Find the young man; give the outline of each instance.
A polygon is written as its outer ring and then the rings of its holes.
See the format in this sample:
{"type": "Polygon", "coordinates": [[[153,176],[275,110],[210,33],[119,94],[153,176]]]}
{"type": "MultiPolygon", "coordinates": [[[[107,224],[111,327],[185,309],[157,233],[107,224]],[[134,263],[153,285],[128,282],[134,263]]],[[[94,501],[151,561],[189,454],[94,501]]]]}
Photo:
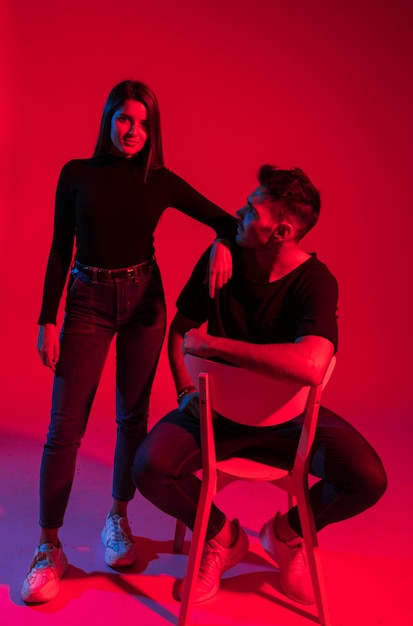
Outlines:
{"type": "MultiPolygon", "coordinates": [[[[211,301],[204,280],[208,259],[208,250],[201,258],[177,302],[178,311],[171,325],[169,339],[169,357],[178,395],[179,408],[159,421],[139,448],[134,465],[134,480],[141,493],[163,511],[183,521],[193,530],[201,481],[193,474],[201,467],[198,396],[184,366],[183,354],[188,353],[210,358],[217,358],[271,377],[299,381],[305,384],[320,384],[337,346],[337,282],[325,265],[300,247],[301,238],[317,223],[320,207],[319,193],[301,169],[283,170],[267,165],[260,167],[258,175],[259,186],[250,194],[246,205],[237,212],[238,227],[233,255],[233,278],[211,301]],[[199,327],[205,322],[209,323],[206,332],[199,327]]],[[[311,473],[321,479],[310,490],[311,499],[317,532],[328,524],[354,516],[376,503],[386,489],[386,475],[379,457],[364,438],[348,423],[328,409],[321,407],[312,456],[311,473]]],[[[263,546],[280,567],[282,589],[288,596],[301,603],[312,603],[314,599],[297,509],[294,507],[284,514],[278,513],[263,526],[260,535],[263,546]]],[[[241,452],[259,460],[263,453],[267,463],[269,454],[275,466],[291,466],[302,426],[302,415],[283,425],[272,427],[244,427],[219,416],[215,422],[217,457],[224,458],[241,452]]],[[[217,593],[222,573],[239,562],[248,550],[248,537],[237,521],[231,521],[213,504],[195,593],[198,603],[217,593]]]]}

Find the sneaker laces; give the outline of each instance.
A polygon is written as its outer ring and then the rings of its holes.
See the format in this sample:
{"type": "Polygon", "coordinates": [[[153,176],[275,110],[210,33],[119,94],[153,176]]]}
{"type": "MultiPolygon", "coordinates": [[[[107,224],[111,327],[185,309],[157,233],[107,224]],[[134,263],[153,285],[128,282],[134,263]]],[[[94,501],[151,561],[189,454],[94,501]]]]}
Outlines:
{"type": "Polygon", "coordinates": [[[308,567],[304,546],[303,541],[299,545],[290,548],[290,553],[293,557],[294,567],[295,570],[298,571],[307,569],[308,567]]]}
{"type": "Polygon", "coordinates": [[[110,541],[112,542],[123,543],[128,544],[132,542],[130,536],[130,529],[128,523],[126,519],[117,515],[109,518],[110,524],[110,541]]]}
{"type": "Polygon", "coordinates": [[[225,559],[223,550],[217,549],[210,542],[206,542],[202,554],[198,577],[198,582],[205,583],[209,586],[209,583],[214,583],[216,579],[216,572],[220,574],[224,566],[228,563],[228,559],[225,559]]]}
{"type": "Polygon", "coordinates": [[[284,540],[280,538],[277,532],[276,528],[273,528],[273,532],[278,541],[284,544],[288,547],[291,560],[293,559],[297,570],[304,569],[308,567],[307,562],[305,551],[304,540],[300,537],[296,537],[292,539],[288,540],[284,540]]]}
{"type": "Polygon", "coordinates": [[[55,564],[51,556],[52,549],[45,550],[39,550],[35,556],[30,566],[29,571],[36,569],[40,569],[45,568],[49,566],[51,567],[55,567],[55,564]]]}

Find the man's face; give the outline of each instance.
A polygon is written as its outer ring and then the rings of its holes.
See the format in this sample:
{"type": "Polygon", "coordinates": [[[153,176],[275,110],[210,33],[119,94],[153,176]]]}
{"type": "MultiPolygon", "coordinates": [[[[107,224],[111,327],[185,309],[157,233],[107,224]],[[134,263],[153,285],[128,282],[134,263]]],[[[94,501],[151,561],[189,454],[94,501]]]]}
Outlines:
{"type": "Polygon", "coordinates": [[[269,197],[265,187],[260,186],[248,196],[247,204],[236,212],[238,219],[238,225],[236,237],[237,244],[241,246],[259,250],[270,247],[273,241],[273,235],[278,223],[276,217],[275,202],[269,197]]]}

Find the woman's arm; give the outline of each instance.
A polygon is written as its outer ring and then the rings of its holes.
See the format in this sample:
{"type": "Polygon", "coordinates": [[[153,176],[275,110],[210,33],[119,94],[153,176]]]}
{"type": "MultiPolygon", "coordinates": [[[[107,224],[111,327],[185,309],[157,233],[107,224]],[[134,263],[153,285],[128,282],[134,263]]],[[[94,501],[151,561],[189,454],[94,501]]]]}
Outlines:
{"type": "Polygon", "coordinates": [[[62,169],[57,187],[56,195],[53,237],[45,277],[41,312],[38,321],[39,325],[50,324],[55,324],[59,305],[65,283],[72,259],[75,231],[75,210],[71,162],[62,169]]]}
{"type": "Polygon", "coordinates": [[[230,247],[231,243],[229,240],[218,238],[216,238],[212,246],[209,261],[209,274],[208,278],[209,288],[209,294],[210,298],[214,298],[216,290],[222,288],[222,286],[228,282],[232,275],[232,265],[233,261],[230,247]]]}
{"type": "Polygon", "coordinates": [[[68,166],[64,166],[59,179],[56,194],[55,213],[53,238],[49,255],[44,284],[42,307],[38,322],[40,326],[38,334],[37,347],[42,363],[54,372],[60,356],[60,343],[56,325],[57,312],[72,258],[75,230],[75,210],[72,198],[71,187],[67,174],[68,166]]]}
{"type": "Polygon", "coordinates": [[[232,264],[231,243],[235,241],[237,219],[206,198],[178,176],[169,171],[171,178],[172,195],[174,200],[173,206],[189,216],[214,229],[217,235],[211,251],[208,276],[210,298],[214,297],[216,289],[220,289],[232,276],[232,264]]]}

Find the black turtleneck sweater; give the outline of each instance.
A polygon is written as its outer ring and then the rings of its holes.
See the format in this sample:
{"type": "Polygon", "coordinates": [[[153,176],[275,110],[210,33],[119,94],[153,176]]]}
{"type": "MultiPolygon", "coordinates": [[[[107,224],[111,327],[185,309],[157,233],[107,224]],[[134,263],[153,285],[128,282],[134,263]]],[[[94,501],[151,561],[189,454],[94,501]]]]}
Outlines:
{"type": "Polygon", "coordinates": [[[72,261],[74,241],[76,240],[75,258],[82,264],[108,269],[129,267],[146,261],[154,254],[154,231],[165,208],[173,207],[214,229],[218,236],[233,239],[236,228],[236,219],[205,198],[178,176],[164,167],[150,173],[145,177],[145,170],[136,160],[109,155],[83,160],[72,160],[63,167],[57,187],[53,239],[46,272],[42,307],[38,324],[56,323],[56,317],[66,278],[72,261]]]}

